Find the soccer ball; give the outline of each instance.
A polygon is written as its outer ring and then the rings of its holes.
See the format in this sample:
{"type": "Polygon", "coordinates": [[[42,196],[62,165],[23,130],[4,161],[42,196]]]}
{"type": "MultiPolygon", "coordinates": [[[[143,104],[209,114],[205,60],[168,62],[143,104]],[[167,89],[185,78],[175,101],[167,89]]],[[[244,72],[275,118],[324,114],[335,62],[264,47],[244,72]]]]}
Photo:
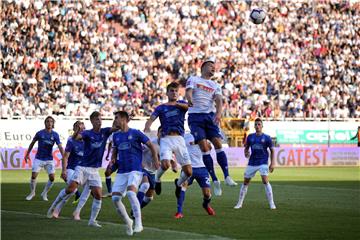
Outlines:
{"type": "Polygon", "coordinates": [[[263,23],[266,17],[266,15],[265,11],[259,8],[255,9],[253,9],[250,14],[250,20],[255,24],[259,24],[263,23]]]}

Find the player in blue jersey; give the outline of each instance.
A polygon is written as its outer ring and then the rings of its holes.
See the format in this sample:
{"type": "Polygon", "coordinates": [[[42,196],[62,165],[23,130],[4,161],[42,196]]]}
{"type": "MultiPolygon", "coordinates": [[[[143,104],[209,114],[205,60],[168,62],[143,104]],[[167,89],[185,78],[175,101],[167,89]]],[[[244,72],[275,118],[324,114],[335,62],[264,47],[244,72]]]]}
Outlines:
{"type": "Polygon", "coordinates": [[[170,166],[171,165],[170,161],[175,153],[176,160],[182,167],[182,171],[179,179],[176,184],[177,194],[180,194],[180,186],[192,175],[191,162],[187,150],[183,136],[184,132],[184,127],[185,115],[188,109],[188,104],[184,101],[178,101],[179,91],[179,83],[173,82],[167,86],[167,92],[168,102],[157,106],[154,111],[147,122],[146,122],[144,131],[146,132],[150,131],[151,124],[159,117],[162,129],[162,136],[160,140],[160,156],[161,166],[156,173],[156,184],[155,189],[157,194],[161,194],[161,177],[170,166]]]}
{"type": "Polygon", "coordinates": [[[195,143],[194,137],[189,133],[184,135],[186,144],[191,160],[192,167],[193,173],[189,180],[183,184],[180,195],[177,199],[177,211],[174,217],[178,219],[183,217],[183,204],[185,197],[185,192],[188,186],[192,185],[193,181],[196,180],[202,190],[203,194],[203,201],[202,205],[203,207],[209,215],[215,215],[215,212],[210,205],[211,197],[211,189],[209,175],[207,170],[203,162],[202,155],[199,145],[195,143]]]}
{"type": "Polygon", "coordinates": [[[102,164],[102,160],[106,145],[107,140],[111,133],[117,129],[108,127],[106,128],[101,128],[102,121],[100,112],[95,111],[90,116],[90,120],[93,127],[91,130],[86,130],[80,133],[80,129],[78,127],[77,132],[84,142],[84,155],[75,169],[75,172],[68,187],[63,189],[59,194],[47,212],[47,217],[52,219],[54,209],[57,209],[57,216],[61,210],[58,205],[63,201],[67,201],[75,192],[79,185],[85,186],[87,183],[94,198],[91,211],[91,215],[88,224],[90,226],[97,227],[101,227],[96,220],[101,208],[102,186],[101,178],[98,171],[102,164]]]}
{"type": "Polygon", "coordinates": [[[142,160],[143,144],[146,144],[149,149],[151,150],[153,162],[156,169],[159,167],[159,162],[157,152],[148,137],[140,131],[135,129],[129,128],[128,123],[130,119],[126,111],[120,111],[115,114],[115,125],[121,130],[113,134],[113,142],[112,161],[118,163],[118,170],[113,187],[112,198],[115,207],[118,213],[123,219],[127,226],[126,231],[127,235],[131,235],[135,232],[141,232],[143,229],[141,215],[141,210],[139,202],[137,198],[136,193],[143,177],[142,166],[142,160]],[[128,215],[124,205],[121,200],[127,194],[135,219],[135,225],[133,230],[132,228],[133,222],[128,215]]]}
{"type": "Polygon", "coordinates": [[[233,181],[229,175],[227,157],[222,148],[221,135],[219,125],[222,115],[222,96],[221,87],[215,81],[211,80],[214,74],[215,68],[215,59],[209,58],[202,63],[201,70],[201,77],[192,76],[187,80],[186,87],[186,96],[189,106],[188,124],[197,144],[198,143],[203,154],[203,161],[210,174],[214,183],[214,191],[215,195],[221,195],[221,191],[220,182],[217,178],[214,169],[212,158],[210,154],[210,149],[206,139],[211,141],[215,148],[217,160],[224,174],[225,183],[230,186],[235,186],[238,184],[233,181]]]}
{"type": "Polygon", "coordinates": [[[247,158],[250,157],[248,165],[245,171],[243,184],[241,185],[238,202],[234,208],[237,209],[242,208],[243,203],[250,181],[255,175],[257,171],[259,171],[264,185],[267,198],[271,209],[276,209],[273,198],[272,188],[269,182],[268,176],[269,172],[272,173],[274,169],[274,150],[272,145],[272,141],[270,136],[265,134],[262,132],[263,124],[262,120],[258,117],[255,121],[255,127],[256,133],[249,134],[246,140],[244,153],[247,158]],[[268,160],[269,156],[268,149],[270,150],[270,165],[268,165],[268,160]],[[251,147],[251,156],[249,150],[251,147]]]}
{"type": "Polygon", "coordinates": [[[42,167],[47,171],[49,179],[41,195],[44,201],[48,201],[47,194],[53,185],[55,177],[55,165],[52,152],[54,144],[56,143],[62,156],[64,155],[64,151],[60,139],[59,134],[53,130],[55,121],[53,117],[47,116],[44,122],[46,128],[37,132],[29,146],[25,156],[25,162],[31,159],[29,156],[33,147],[36,142],[38,142],[38,147],[37,151],[32,167],[32,173],[30,182],[30,186],[31,192],[26,198],[27,201],[31,200],[35,196],[36,184],[36,179],[42,167]]]}
{"type": "MultiPolygon", "coordinates": [[[[65,153],[62,162],[62,170],[61,177],[67,182],[68,186],[71,182],[72,177],[75,172],[75,169],[81,160],[84,154],[84,143],[80,136],[79,132],[80,133],[85,130],[85,126],[83,122],[79,121],[76,121],[73,126],[73,130],[74,132],[72,136],[68,140],[65,149],[65,153]],[[77,131],[78,128],[81,131],[77,131]]],[[[80,212],[87,200],[90,195],[90,189],[87,185],[84,186],[82,194],[80,196],[79,190],[75,192],[76,197],[74,203],[78,202],[77,206],[73,214],[75,220],[80,220],[80,212]]],[[[62,201],[62,204],[58,204],[59,208],[54,210],[53,215],[56,219],[58,217],[59,209],[61,209],[65,201],[62,201]]]]}

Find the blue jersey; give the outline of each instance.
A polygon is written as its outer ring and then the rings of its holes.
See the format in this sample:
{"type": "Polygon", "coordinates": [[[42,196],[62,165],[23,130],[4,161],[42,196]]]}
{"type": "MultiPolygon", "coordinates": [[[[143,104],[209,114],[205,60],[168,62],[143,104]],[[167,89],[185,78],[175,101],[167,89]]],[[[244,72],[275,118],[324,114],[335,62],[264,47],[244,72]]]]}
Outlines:
{"type": "Polygon", "coordinates": [[[148,137],[139,130],[129,128],[128,132],[122,132],[120,131],[113,134],[113,148],[116,148],[118,153],[117,158],[118,169],[118,173],[127,173],[133,171],[142,171],[142,154],[143,150],[142,145],[150,141],[148,137]]]}
{"type": "Polygon", "coordinates": [[[70,137],[67,142],[65,150],[65,152],[70,152],[67,165],[67,169],[72,169],[74,170],[75,168],[79,163],[83,157],[84,153],[84,142],[81,140],[77,140],[71,137],[70,137]]]}
{"type": "Polygon", "coordinates": [[[34,137],[33,142],[34,140],[38,141],[38,147],[37,152],[35,157],[36,159],[44,161],[53,160],[52,150],[55,143],[58,145],[62,143],[60,141],[59,134],[58,133],[52,130],[49,133],[47,130],[43,129],[43,130],[38,131],[34,137]]]}
{"type": "Polygon", "coordinates": [[[84,156],[80,162],[79,161],[79,166],[99,168],[102,164],[102,160],[106,145],[107,140],[111,133],[111,128],[110,127],[106,128],[101,128],[99,133],[92,130],[86,130],[81,133],[84,143],[84,156]]]}
{"type": "MultiPolygon", "coordinates": [[[[167,135],[171,132],[176,132],[183,136],[184,132],[184,125],[186,110],[182,109],[178,107],[164,104],[162,104],[155,108],[154,112],[152,114],[153,117],[159,117],[162,129],[162,135],[167,135]]],[[[179,103],[187,103],[184,101],[176,101],[179,103]]]]}
{"type": "Polygon", "coordinates": [[[267,150],[268,148],[272,148],[272,141],[270,136],[265,134],[257,135],[255,134],[257,133],[251,133],[253,134],[249,134],[246,140],[246,146],[249,146],[251,149],[251,154],[248,165],[253,166],[258,166],[264,164],[268,164],[268,162],[269,154],[267,150]]]}

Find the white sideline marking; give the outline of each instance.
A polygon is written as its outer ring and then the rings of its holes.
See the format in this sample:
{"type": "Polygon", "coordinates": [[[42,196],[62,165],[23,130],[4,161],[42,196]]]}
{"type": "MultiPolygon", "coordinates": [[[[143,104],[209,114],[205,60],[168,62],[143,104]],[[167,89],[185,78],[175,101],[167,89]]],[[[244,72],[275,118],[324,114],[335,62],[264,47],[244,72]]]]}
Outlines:
{"type": "Polygon", "coordinates": [[[279,187],[299,188],[306,189],[321,190],[325,190],[342,191],[359,192],[360,190],[360,189],[343,188],[331,187],[327,187],[309,186],[297,185],[293,185],[283,184],[285,185],[279,184],[271,184],[272,186],[279,187]]]}
{"type": "MultiPolygon", "coordinates": [[[[189,236],[198,237],[196,238],[203,237],[209,239],[219,239],[228,240],[232,240],[234,239],[215,235],[210,235],[197,233],[185,232],[173,230],[156,228],[152,227],[144,227],[145,230],[150,230],[160,232],[164,232],[176,234],[181,234],[189,236]]],[[[23,215],[27,215],[41,217],[46,218],[46,215],[44,215],[36,213],[25,212],[17,211],[5,210],[1,209],[1,212],[14,214],[23,215]]],[[[116,223],[103,221],[99,221],[100,224],[103,224],[117,226],[121,226],[125,228],[125,225],[116,223]]],[[[71,219],[73,218],[65,217],[59,217],[59,219],[73,220],[71,219]]],[[[87,222],[89,221],[81,219],[80,222],[87,222]]]]}

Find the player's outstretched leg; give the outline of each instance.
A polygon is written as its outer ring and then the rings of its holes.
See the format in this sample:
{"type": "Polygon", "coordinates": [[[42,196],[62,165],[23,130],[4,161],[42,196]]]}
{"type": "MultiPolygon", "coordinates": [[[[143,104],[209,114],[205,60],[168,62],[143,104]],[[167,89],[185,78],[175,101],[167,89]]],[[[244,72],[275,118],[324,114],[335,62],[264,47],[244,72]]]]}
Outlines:
{"type": "Polygon", "coordinates": [[[264,184],[266,194],[270,207],[270,209],[275,210],[273,209],[277,209],[276,208],[273,198],[273,193],[272,188],[269,182],[265,183],[267,184],[264,184]]]}
{"type": "Polygon", "coordinates": [[[74,212],[73,213],[74,220],[78,220],[77,221],[81,220],[80,215],[81,210],[85,204],[89,197],[91,192],[91,190],[88,185],[86,185],[83,187],[83,191],[80,196],[78,204],[74,212]]]}
{"type": "Polygon", "coordinates": [[[92,205],[90,218],[88,224],[89,226],[96,227],[102,227],[96,220],[99,213],[101,209],[102,202],[101,198],[102,188],[97,186],[91,186],[91,191],[93,195],[93,201],[92,205]]]}
{"type": "Polygon", "coordinates": [[[47,195],[50,190],[54,184],[54,176],[55,175],[51,174],[49,175],[49,179],[42,193],[41,194],[42,198],[44,201],[48,201],[47,195]]]}
{"type": "MultiPolygon", "coordinates": [[[[57,205],[63,201],[65,201],[65,202],[74,194],[73,192],[67,193],[65,188],[60,191],[60,192],[50,207],[47,212],[47,217],[52,219],[54,210],[57,206],[57,205]]],[[[57,215],[55,217],[59,215],[61,210],[61,207],[65,205],[63,203],[61,206],[60,204],[58,208],[57,209],[57,215]]]]}
{"type": "Polygon", "coordinates": [[[133,191],[127,191],[127,195],[134,215],[135,221],[134,232],[138,232],[136,233],[143,231],[143,228],[141,216],[141,211],[140,204],[136,196],[136,193],[133,191]]]}
{"type": "Polygon", "coordinates": [[[221,168],[223,172],[226,185],[231,186],[236,186],[237,184],[229,175],[228,166],[228,162],[227,157],[225,153],[221,147],[220,149],[216,149],[216,151],[217,161],[221,168]]]}
{"type": "Polygon", "coordinates": [[[248,184],[244,185],[246,184],[242,184],[240,189],[238,202],[234,208],[237,209],[242,208],[243,202],[247,192],[248,188],[248,184]]]}
{"type": "Polygon", "coordinates": [[[131,220],[126,211],[126,209],[124,205],[121,200],[122,198],[122,196],[116,194],[112,196],[112,200],[116,209],[117,213],[121,216],[124,221],[126,225],[126,234],[130,236],[133,235],[133,220],[131,220]]]}
{"type": "Polygon", "coordinates": [[[179,219],[184,217],[183,213],[183,209],[182,209],[185,198],[185,196],[186,188],[182,187],[180,193],[179,192],[179,197],[177,199],[177,211],[175,215],[174,214],[174,218],[179,219]]]}
{"type": "Polygon", "coordinates": [[[161,176],[166,172],[167,168],[165,169],[163,168],[163,164],[159,169],[158,168],[155,174],[155,191],[157,195],[160,195],[161,193],[161,176]]]}
{"type": "Polygon", "coordinates": [[[31,189],[30,193],[26,198],[26,200],[30,201],[35,196],[36,184],[37,183],[36,178],[31,178],[30,181],[30,191],[31,189]]]}
{"type": "Polygon", "coordinates": [[[112,189],[112,181],[111,176],[106,176],[105,180],[106,182],[107,192],[108,193],[103,196],[105,197],[111,197],[112,189]]]}

